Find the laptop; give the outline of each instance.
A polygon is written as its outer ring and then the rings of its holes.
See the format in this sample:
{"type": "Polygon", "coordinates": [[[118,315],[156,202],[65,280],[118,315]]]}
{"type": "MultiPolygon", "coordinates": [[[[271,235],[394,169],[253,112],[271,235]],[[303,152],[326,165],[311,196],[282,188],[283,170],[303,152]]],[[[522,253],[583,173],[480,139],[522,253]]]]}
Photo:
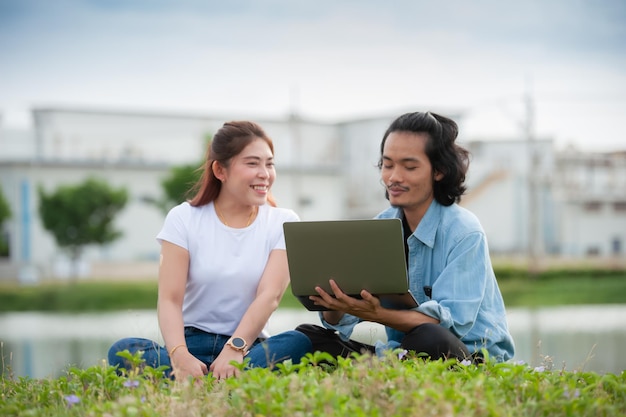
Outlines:
{"type": "Polygon", "coordinates": [[[402,223],[400,219],[369,219],[365,220],[342,220],[285,222],[283,226],[284,232],[292,292],[307,309],[313,311],[327,310],[321,306],[314,305],[308,296],[317,294],[314,287],[319,286],[332,295],[328,279],[334,279],[343,292],[353,297],[360,298],[360,291],[364,289],[380,298],[382,305],[388,308],[401,309],[412,308],[418,305],[409,289],[403,237],[402,223]]]}

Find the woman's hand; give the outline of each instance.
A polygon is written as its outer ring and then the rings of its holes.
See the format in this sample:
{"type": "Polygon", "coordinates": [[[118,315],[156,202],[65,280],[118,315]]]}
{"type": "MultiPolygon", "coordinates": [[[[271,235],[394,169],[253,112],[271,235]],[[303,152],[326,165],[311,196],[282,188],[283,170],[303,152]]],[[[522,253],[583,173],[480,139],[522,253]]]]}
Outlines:
{"type": "Polygon", "coordinates": [[[213,374],[214,377],[219,381],[231,377],[240,375],[240,370],[231,364],[232,360],[242,364],[244,357],[244,353],[231,348],[228,346],[224,346],[224,347],[209,369],[213,374]]]}
{"type": "Polygon", "coordinates": [[[185,349],[176,351],[170,358],[173,370],[172,373],[177,381],[184,381],[191,377],[196,378],[200,378],[209,373],[208,370],[207,365],[195,357],[185,349]]]}

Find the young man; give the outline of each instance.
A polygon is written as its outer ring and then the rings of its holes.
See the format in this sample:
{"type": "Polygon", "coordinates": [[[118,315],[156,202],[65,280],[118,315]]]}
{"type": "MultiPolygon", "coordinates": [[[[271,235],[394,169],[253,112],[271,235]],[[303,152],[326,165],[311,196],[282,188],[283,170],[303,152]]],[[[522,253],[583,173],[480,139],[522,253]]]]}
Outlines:
{"type": "Polygon", "coordinates": [[[366,291],[361,292],[362,299],[350,298],[330,279],[332,295],[317,287],[318,296],[310,297],[317,304],[331,310],[319,313],[324,327],[306,324],[296,328],[311,338],[313,349],[345,357],[354,352],[381,352],[385,349],[399,348],[426,355],[432,359],[447,358],[482,360],[485,353],[493,360],[505,361],[513,357],[514,345],[507,326],[504,303],[492,268],[485,234],[477,218],[470,212],[457,204],[466,189],[464,182],[469,163],[469,152],[455,143],[459,129],[453,120],[430,112],[403,114],[391,123],[382,140],[379,166],[386,197],[392,206],[381,213],[376,218],[401,218],[403,223],[410,289],[420,305],[414,309],[398,310],[384,308],[378,299],[366,291]],[[355,325],[362,321],[378,322],[386,327],[387,343],[378,341],[376,346],[360,343],[349,339],[355,325]]]}

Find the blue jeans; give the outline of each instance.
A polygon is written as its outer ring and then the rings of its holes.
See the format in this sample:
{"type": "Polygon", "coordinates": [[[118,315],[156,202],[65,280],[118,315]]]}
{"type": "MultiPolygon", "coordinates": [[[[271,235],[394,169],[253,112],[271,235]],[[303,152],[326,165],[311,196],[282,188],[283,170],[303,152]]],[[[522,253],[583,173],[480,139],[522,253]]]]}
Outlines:
{"type": "MultiPolygon", "coordinates": [[[[312,350],[312,344],[309,338],[299,331],[291,330],[276,335],[264,340],[256,339],[245,358],[250,358],[249,367],[266,367],[273,368],[275,364],[291,359],[293,363],[299,363],[300,359],[312,350]]],[[[170,377],[172,369],[170,360],[166,348],[151,340],[143,338],[124,338],[114,343],[109,350],[108,355],[109,365],[127,369],[131,366],[127,360],[117,355],[117,353],[126,350],[134,354],[138,351],[143,351],[143,357],[146,365],[154,368],[164,365],[169,367],[165,376],[170,377]]],[[[188,351],[208,366],[216,359],[230,336],[210,333],[191,327],[185,327],[184,332],[188,351]]]]}

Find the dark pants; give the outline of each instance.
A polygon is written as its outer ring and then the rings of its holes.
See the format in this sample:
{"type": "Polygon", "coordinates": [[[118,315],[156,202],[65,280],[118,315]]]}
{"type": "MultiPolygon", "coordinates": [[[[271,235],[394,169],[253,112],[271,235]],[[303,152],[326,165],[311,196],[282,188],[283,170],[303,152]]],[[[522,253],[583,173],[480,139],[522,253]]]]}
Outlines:
{"type": "MultiPolygon", "coordinates": [[[[472,360],[476,359],[470,353],[465,345],[453,333],[437,324],[426,323],[418,326],[407,333],[401,342],[401,347],[408,351],[412,351],[418,354],[426,354],[431,360],[455,358],[461,360],[468,359],[472,360]]],[[[335,357],[348,357],[353,353],[375,353],[374,346],[352,340],[345,341],[334,331],[314,324],[304,324],[297,327],[296,330],[308,336],[312,343],[314,351],[326,352],[335,357]]]]}

